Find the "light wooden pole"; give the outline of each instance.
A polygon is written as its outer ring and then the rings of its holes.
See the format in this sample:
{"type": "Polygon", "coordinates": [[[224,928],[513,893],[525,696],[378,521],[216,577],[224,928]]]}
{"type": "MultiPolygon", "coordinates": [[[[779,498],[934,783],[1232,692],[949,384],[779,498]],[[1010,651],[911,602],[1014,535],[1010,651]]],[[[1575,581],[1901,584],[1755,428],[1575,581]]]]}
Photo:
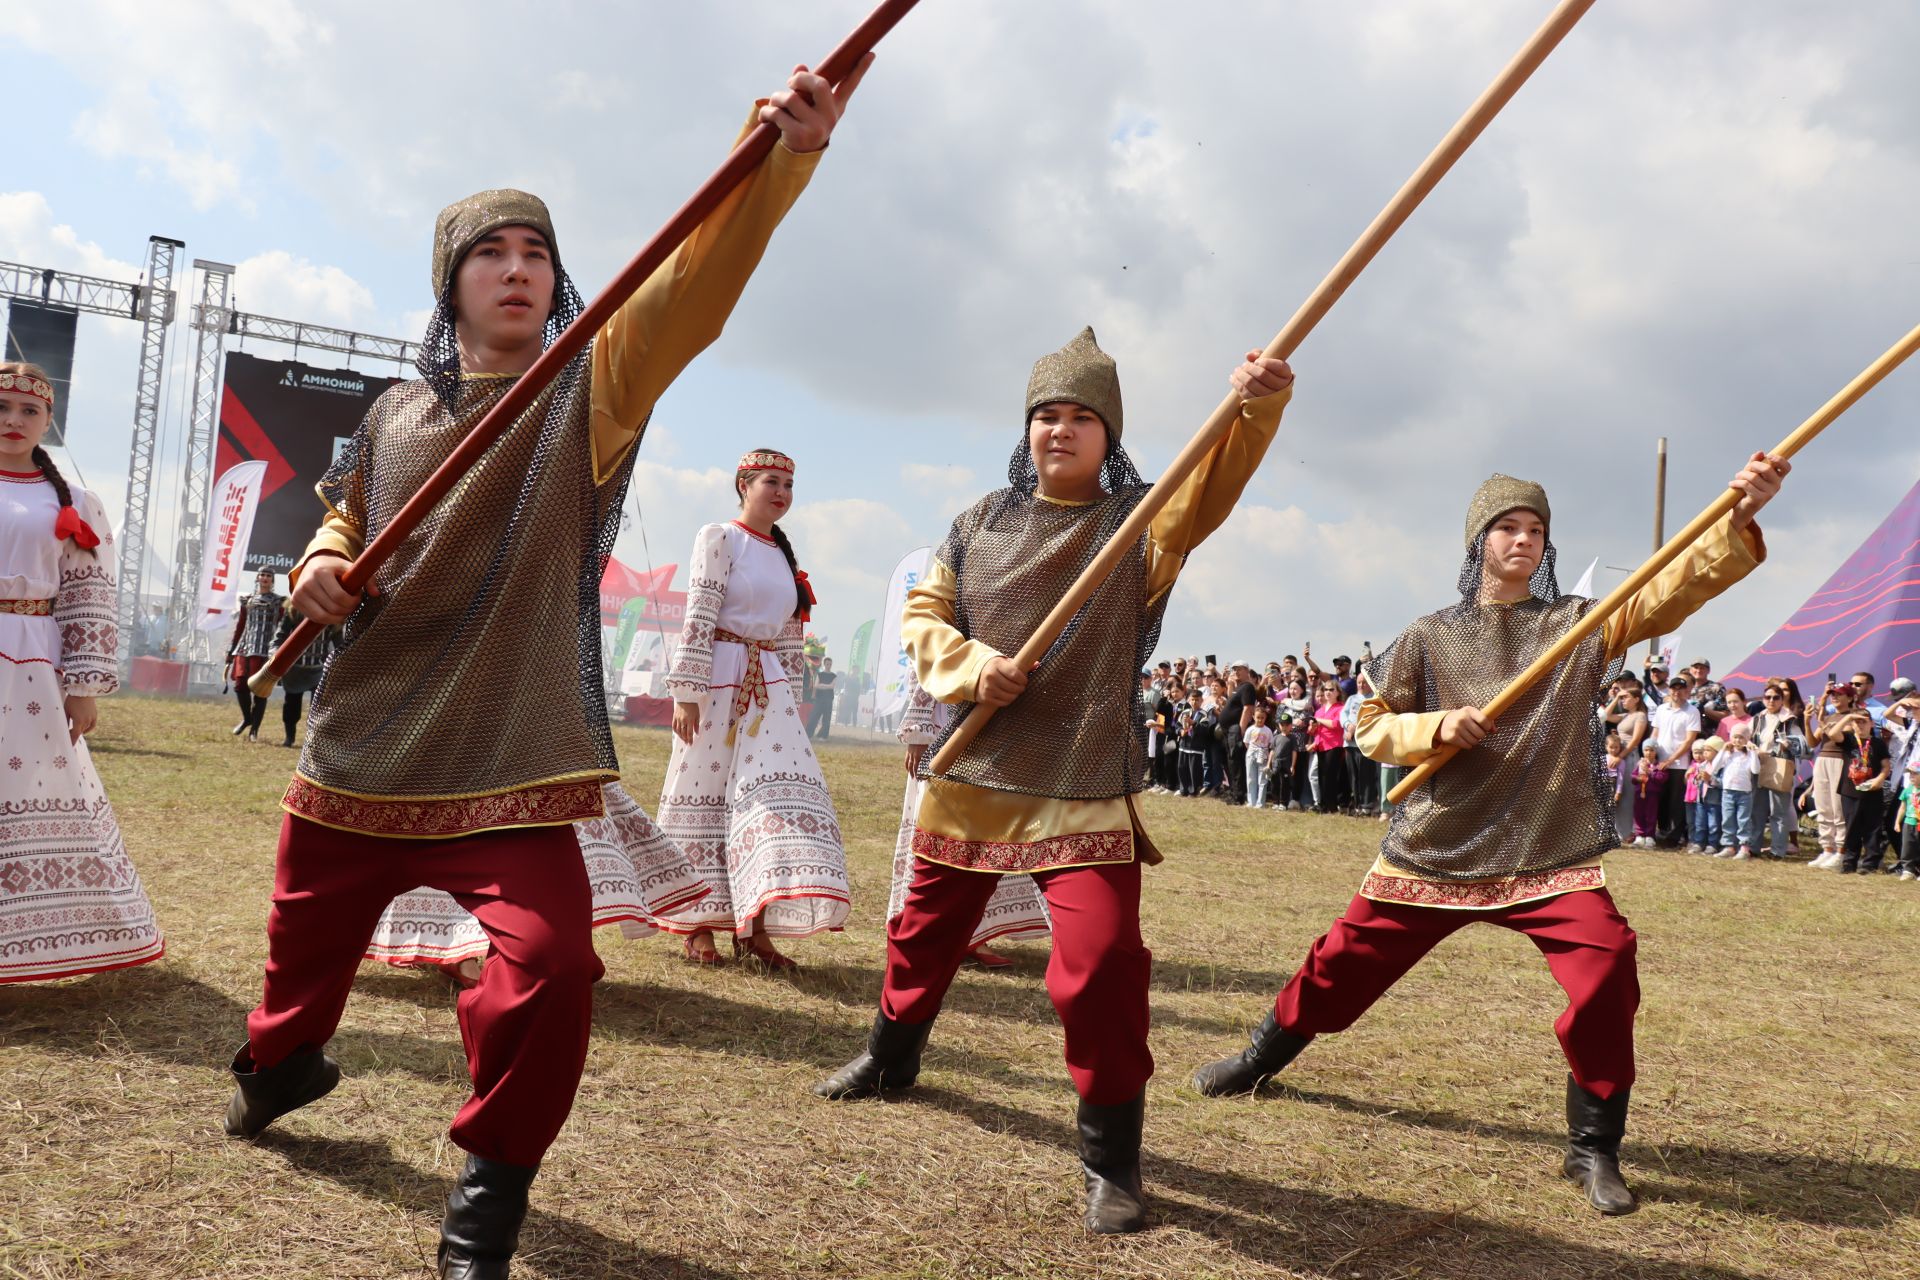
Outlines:
{"type": "MultiPolygon", "coordinates": [[[[1743,495],[1730,487],[1519,675],[1481,710],[1495,720],[1533,685],[1598,630],[1647,583],[1733,509],[1743,495]]],[[[1780,457],[1791,458],[1920,347],[1920,325],[1916,327],[1858,375],[1773,450],[1780,457]]],[[[1389,802],[1400,803],[1458,753],[1458,748],[1442,747],[1408,774],[1389,794],[1389,802]]]]}
{"type": "MultiPolygon", "coordinates": [[[[1563,0],[1423,162],[1309,296],[1263,352],[1267,358],[1288,358],[1511,98],[1592,5],[1595,0],[1563,0]]],[[[1222,440],[1240,415],[1240,397],[1229,393],[1068,590],[1014,657],[1021,670],[1031,670],[1060,636],[1074,616],[1125,555],[1135,553],[1138,540],[1184,480],[1222,440]]],[[[945,772],[984,727],[995,708],[976,704],[947,739],[929,769],[934,773],[945,772]]]]}
{"type": "MultiPolygon", "coordinates": [[[[1664,525],[1667,470],[1668,442],[1667,437],[1663,436],[1658,438],[1656,454],[1656,476],[1654,506],[1654,527],[1652,549],[1656,555],[1665,542],[1664,525]]],[[[1660,636],[1649,638],[1649,663],[1659,657],[1660,636]]]]}

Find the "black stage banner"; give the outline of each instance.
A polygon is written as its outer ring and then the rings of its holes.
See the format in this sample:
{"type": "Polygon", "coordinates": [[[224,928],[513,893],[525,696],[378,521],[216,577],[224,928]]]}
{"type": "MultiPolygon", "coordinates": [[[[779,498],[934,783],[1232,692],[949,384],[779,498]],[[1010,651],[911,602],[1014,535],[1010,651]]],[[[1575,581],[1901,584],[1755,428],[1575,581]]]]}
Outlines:
{"type": "Polygon", "coordinates": [[[65,414],[70,392],[78,312],[70,309],[15,299],[7,302],[8,324],[5,346],[5,360],[25,361],[40,365],[47,373],[56,393],[51,426],[44,443],[53,446],[64,445],[65,414]]]}
{"type": "Polygon", "coordinates": [[[399,379],[371,375],[350,369],[323,369],[292,361],[272,361],[236,352],[227,354],[214,473],[215,480],[234,464],[259,459],[268,463],[261,499],[245,561],[245,570],[271,569],[283,574],[294,565],[324,517],[325,507],[313,490],[377,397],[399,379]]]}

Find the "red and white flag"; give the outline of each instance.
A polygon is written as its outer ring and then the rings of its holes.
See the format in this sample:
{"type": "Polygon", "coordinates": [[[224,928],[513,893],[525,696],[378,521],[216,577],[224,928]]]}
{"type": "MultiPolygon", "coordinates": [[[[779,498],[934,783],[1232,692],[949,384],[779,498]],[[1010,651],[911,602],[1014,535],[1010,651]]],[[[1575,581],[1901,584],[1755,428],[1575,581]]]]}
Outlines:
{"type": "Polygon", "coordinates": [[[195,624],[199,629],[214,630],[231,624],[239,601],[245,558],[268,469],[266,460],[253,460],[236,464],[219,477],[212,489],[203,539],[195,624]]]}

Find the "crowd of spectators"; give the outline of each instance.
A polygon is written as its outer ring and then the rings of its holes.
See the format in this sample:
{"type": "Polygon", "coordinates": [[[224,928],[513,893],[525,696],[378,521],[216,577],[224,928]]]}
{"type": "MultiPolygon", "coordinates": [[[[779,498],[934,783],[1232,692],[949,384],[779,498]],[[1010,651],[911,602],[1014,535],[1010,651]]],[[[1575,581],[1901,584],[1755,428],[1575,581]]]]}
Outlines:
{"type": "MultiPolygon", "coordinates": [[[[1620,675],[1596,707],[1596,735],[1605,741],[1602,785],[1611,784],[1616,829],[1623,844],[1738,860],[1797,858],[1806,848],[1813,868],[1920,880],[1920,695],[1911,679],[1895,679],[1880,697],[1872,673],[1830,678],[1810,704],[1793,678],[1773,678],[1754,691],[1714,681],[1707,659],[1672,672],[1659,660],[1620,675]]],[[[1161,661],[1140,674],[1150,791],[1273,810],[1311,810],[1387,820],[1389,793],[1402,771],[1368,759],[1354,741],[1359,705],[1369,693],[1370,646],[1320,667],[1307,646],[1263,667],[1191,657],[1161,661]]]]}

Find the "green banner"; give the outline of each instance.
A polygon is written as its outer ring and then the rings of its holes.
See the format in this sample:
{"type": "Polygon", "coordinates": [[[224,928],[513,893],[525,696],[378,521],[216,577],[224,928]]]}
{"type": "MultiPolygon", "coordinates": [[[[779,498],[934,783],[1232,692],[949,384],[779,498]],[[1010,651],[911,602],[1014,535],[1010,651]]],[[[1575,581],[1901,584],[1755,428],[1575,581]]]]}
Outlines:
{"type": "Polygon", "coordinates": [[[861,624],[854,633],[847,664],[846,675],[853,683],[856,694],[864,687],[864,676],[870,659],[876,620],[870,620],[861,624]]]}
{"type": "Polygon", "coordinates": [[[620,611],[614,643],[613,667],[615,671],[623,670],[635,635],[647,609],[648,601],[646,597],[636,597],[626,602],[620,611]]]}

